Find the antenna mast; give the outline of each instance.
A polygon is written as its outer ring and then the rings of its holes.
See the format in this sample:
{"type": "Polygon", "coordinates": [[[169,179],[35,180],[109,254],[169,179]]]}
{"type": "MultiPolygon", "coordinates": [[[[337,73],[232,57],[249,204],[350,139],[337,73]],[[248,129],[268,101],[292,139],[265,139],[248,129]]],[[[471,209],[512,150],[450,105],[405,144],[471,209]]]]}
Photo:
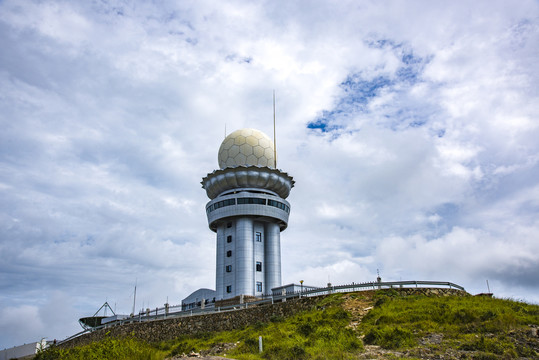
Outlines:
{"type": "Polygon", "coordinates": [[[134,292],[134,296],[133,309],[132,314],[135,315],[135,311],[136,297],[136,289],[137,285],[135,284],[134,292]]]}
{"type": "Polygon", "coordinates": [[[273,114],[274,140],[274,163],[275,169],[277,169],[277,165],[276,146],[276,127],[275,123],[276,119],[275,112],[275,90],[273,90],[273,114]]]}

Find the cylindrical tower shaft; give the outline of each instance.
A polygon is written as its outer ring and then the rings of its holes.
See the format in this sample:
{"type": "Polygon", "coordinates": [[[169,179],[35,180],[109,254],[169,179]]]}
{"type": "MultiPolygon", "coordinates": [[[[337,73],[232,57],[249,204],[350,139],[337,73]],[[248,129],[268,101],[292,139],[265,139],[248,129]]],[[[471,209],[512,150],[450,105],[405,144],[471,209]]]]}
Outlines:
{"type": "Polygon", "coordinates": [[[217,299],[221,299],[225,297],[223,292],[224,288],[225,260],[223,255],[225,252],[225,238],[226,240],[225,231],[225,225],[223,224],[217,228],[216,265],[216,293],[217,299]]]}
{"type": "Polygon", "coordinates": [[[279,225],[275,223],[266,223],[266,240],[264,245],[265,251],[265,282],[266,292],[270,293],[271,289],[281,285],[281,262],[280,239],[280,232],[279,225]]]}
{"type": "Polygon", "coordinates": [[[254,296],[254,284],[252,280],[254,278],[253,259],[254,255],[253,240],[253,220],[249,218],[243,217],[236,220],[236,252],[235,259],[236,269],[235,273],[236,277],[236,286],[235,293],[254,296]]]}

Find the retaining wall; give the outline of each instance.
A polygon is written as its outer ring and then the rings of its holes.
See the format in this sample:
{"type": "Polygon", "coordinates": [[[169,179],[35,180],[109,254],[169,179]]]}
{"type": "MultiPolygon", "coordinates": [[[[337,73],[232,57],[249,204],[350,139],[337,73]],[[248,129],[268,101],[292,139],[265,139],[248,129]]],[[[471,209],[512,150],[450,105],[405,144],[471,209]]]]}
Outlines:
{"type": "MultiPolygon", "coordinates": [[[[299,299],[290,299],[285,302],[279,303],[254,306],[239,310],[165,319],[153,321],[132,323],[101,329],[80,336],[60,345],[62,347],[72,347],[86,344],[100,340],[107,336],[116,337],[122,337],[131,336],[137,339],[148,342],[157,342],[171,340],[183,335],[190,335],[200,333],[218,331],[228,331],[238,329],[260,322],[270,322],[275,316],[286,318],[292,316],[301,311],[312,309],[320,300],[329,295],[323,295],[316,297],[306,297],[299,299]]],[[[396,288],[394,289],[358,291],[354,293],[369,298],[377,291],[383,292],[396,290],[403,296],[417,295],[432,296],[447,296],[451,295],[462,296],[468,295],[465,291],[453,289],[431,288],[396,288]]]]}

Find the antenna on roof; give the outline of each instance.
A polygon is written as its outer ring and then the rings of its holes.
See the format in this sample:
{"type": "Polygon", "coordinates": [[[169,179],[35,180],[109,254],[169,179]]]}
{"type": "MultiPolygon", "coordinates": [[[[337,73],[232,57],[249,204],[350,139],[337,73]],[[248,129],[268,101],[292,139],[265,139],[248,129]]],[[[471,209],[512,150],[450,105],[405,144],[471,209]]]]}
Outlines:
{"type": "Polygon", "coordinates": [[[133,311],[132,313],[134,316],[135,312],[136,296],[136,289],[138,280],[137,278],[134,290],[134,296],[133,307],[133,311]]]}
{"type": "Polygon", "coordinates": [[[275,90],[273,90],[273,117],[274,143],[274,165],[275,169],[277,169],[277,165],[276,146],[276,127],[275,123],[276,119],[275,110],[275,90]]]}

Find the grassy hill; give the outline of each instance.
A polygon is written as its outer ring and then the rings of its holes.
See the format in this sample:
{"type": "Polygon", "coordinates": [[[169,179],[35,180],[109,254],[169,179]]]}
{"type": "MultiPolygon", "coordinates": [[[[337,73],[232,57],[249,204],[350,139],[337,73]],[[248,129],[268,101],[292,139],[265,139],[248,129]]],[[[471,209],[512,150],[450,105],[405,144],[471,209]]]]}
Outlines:
{"type": "Polygon", "coordinates": [[[236,359],[479,359],[539,359],[539,306],[511,300],[468,296],[403,296],[394,289],[345,294],[336,294],[320,298],[311,310],[301,312],[289,318],[273,317],[270,322],[259,322],[240,330],[204,333],[159,343],[144,343],[131,338],[109,338],[84,346],[68,349],[52,348],[35,357],[40,360],[59,359],[143,359],[156,360],[180,358],[182,354],[199,353],[203,355],[214,354],[236,359]],[[259,335],[263,338],[264,352],[259,353],[259,335]]]}

